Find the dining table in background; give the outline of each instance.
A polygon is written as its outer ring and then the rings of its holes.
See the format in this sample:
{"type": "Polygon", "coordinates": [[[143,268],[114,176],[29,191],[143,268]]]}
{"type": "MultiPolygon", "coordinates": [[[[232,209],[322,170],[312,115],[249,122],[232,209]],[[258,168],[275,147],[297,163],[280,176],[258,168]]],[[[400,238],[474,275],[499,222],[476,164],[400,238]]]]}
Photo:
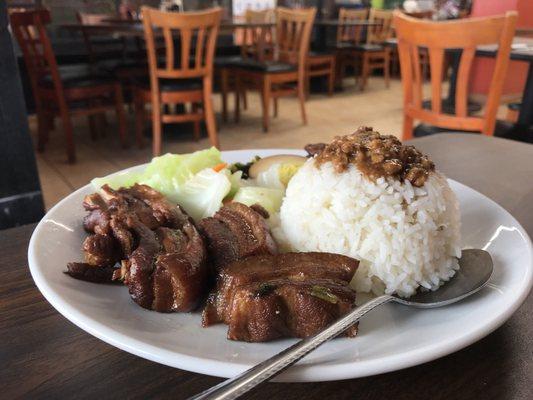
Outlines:
{"type": "MultiPolygon", "coordinates": [[[[60,29],[75,32],[79,32],[84,31],[89,34],[108,34],[126,36],[140,37],[144,36],[144,30],[142,20],[125,20],[114,18],[110,18],[97,23],[86,24],[74,23],[67,23],[59,25],[60,29]]],[[[220,31],[230,31],[238,29],[255,28],[273,28],[276,24],[273,22],[249,22],[234,20],[236,21],[221,21],[220,27],[220,31]]]]}
{"type": "MultiPolygon", "coordinates": [[[[77,32],[84,31],[89,34],[112,34],[117,35],[139,37],[144,35],[142,21],[137,19],[130,20],[110,17],[100,22],[91,24],[67,23],[59,25],[60,28],[68,31],[77,32]]],[[[320,19],[315,21],[313,25],[317,28],[316,35],[316,40],[312,41],[317,44],[314,46],[315,50],[323,51],[327,49],[327,28],[338,28],[339,26],[352,27],[361,26],[365,27],[378,25],[378,23],[366,20],[364,21],[344,21],[320,19]]],[[[251,28],[266,28],[270,29],[275,27],[275,22],[247,22],[240,20],[222,20],[220,26],[220,32],[251,28]]]]}
{"type": "MultiPolygon", "coordinates": [[[[3,398],[87,398],[110,399],[121,398],[136,399],[155,398],[184,399],[219,383],[222,379],[171,368],[126,353],[97,339],[68,321],[47,302],[33,283],[27,264],[28,241],[35,225],[27,225],[0,232],[2,247],[0,254],[0,356],[3,363],[0,373],[0,384],[3,398]]],[[[507,322],[491,334],[463,350],[425,364],[376,376],[340,381],[309,383],[266,383],[246,395],[246,399],[384,399],[389,398],[397,400],[426,398],[449,400],[506,399],[521,400],[531,399],[533,384],[531,360],[533,329],[533,297],[530,293],[525,302],[507,322]]],[[[521,223],[529,235],[533,235],[533,186],[529,184],[533,175],[533,145],[475,134],[438,134],[413,140],[412,144],[430,155],[437,165],[447,176],[478,190],[504,207],[521,223]]]]}

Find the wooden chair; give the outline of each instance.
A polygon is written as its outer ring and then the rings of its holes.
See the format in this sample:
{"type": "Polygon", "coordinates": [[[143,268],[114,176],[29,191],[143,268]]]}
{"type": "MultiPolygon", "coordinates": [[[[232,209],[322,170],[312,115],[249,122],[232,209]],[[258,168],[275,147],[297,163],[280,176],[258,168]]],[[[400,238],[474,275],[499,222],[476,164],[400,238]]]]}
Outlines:
{"type": "Polygon", "coordinates": [[[404,94],[404,111],[403,140],[412,138],[414,120],[419,120],[431,125],[447,129],[473,131],[479,131],[487,135],[493,135],[500,98],[509,60],[510,51],[517,17],[517,12],[509,12],[504,16],[481,18],[442,22],[430,22],[406,16],[399,12],[394,13],[394,23],[397,34],[404,94]],[[469,75],[477,46],[498,43],[499,48],[484,115],[480,117],[468,116],[467,109],[469,75]],[[458,72],[455,102],[455,115],[442,113],[442,76],[445,51],[449,49],[462,49],[462,54],[458,72]],[[431,109],[424,109],[422,98],[422,81],[420,68],[419,47],[425,47],[429,52],[431,83],[431,109]]]}
{"type": "Polygon", "coordinates": [[[360,59],[356,52],[356,46],[360,45],[363,41],[363,26],[350,26],[342,25],[343,22],[366,21],[369,13],[368,9],[356,9],[340,8],[338,18],[339,24],[337,32],[335,48],[336,52],[336,72],[335,74],[338,86],[341,86],[345,75],[345,71],[347,67],[353,68],[354,77],[357,84],[358,74],[360,67],[360,59]]]}
{"type": "Polygon", "coordinates": [[[370,11],[369,21],[378,24],[373,26],[368,27],[366,44],[356,45],[356,53],[361,59],[361,72],[360,87],[363,91],[367,84],[368,78],[373,71],[377,69],[382,69],[384,74],[385,84],[388,89],[390,85],[391,48],[383,44],[387,39],[391,38],[393,33],[392,26],[393,12],[384,10],[372,9],[370,11]]]}
{"type": "Polygon", "coordinates": [[[84,43],[88,53],[90,63],[94,65],[99,61],[110,57],[115,58],[121,58],[125,57],[126,47],[126,42],[124,38],[98,34],[99,35],[91,34],[87,29],[83,29],[84,25],[92,25],[102,23],[112,15],[107,14],[96,14],[78,11],[76,13],[76,17],[78,21],[82,26],[81,30],[84,43]]]}
{"type": "Polygon", "coordinates": [[[323,76],[327,77],[328,81],[328,96],[332,96],[334,91],[335,83],[336,59],[336,55],[332,53],[323,53],[309,52],[306,64],[307,71],[306,90],[306,95],[309,95],[310,82],[312,77],[323,76]]]}
{"type": "Polygon", "coordinates": [[[169,123],[194,122],[196,140],[200,138],[200,121],[205,121],[209,138],[212,146],[220,147],[216,129],[212,98],[213,63],[216,42],[221,16],[221,9],[218,8],[203,12],[163,12],[147,7],[142,7],[143,22],[150,74],[150,81],[135,86],[134,97],[136,120],[136,135],[139,146],[143,145],[143,123],[146,117],[152,119],[153,151],[154,156],[161,155],[162,124],[169,123]],[[166,57],[163,62],[157,60],[155,34],[161,33],[165,40],[166,57]],[[191,111],[180,114],[167,113],[162,106],[173,104],[186,104],[191,103],[191,111]],[[145,103],[151,103],[151,115],[145,115],[145,103]],[[175,46],[179,38],[180,45],[177,54],[175,46]]]}
{"type": "Polygon", "coordinates": [[[123,106],[122,91],[119,83],[108,76],[96,74],[86,65],[64,66],[58,67],[46,29],[45,25],[50,23],[50,12],[45,9],[37,9],[10,13],[10,21],[12,30],[21,48],[28,71],[35,100],[38,123],[38,150],[43,151],[49,135],[49,131],[53,126],[54,117],[59,116],[62,120],[63,128],[65,135],[68,161],[72,163],[76,160],[71,116],[83,115],[88,116],[92,137],[96,136],[93,116],[103,114],[112,106],[116,111],[122,145],[126,145],[126,125],[123,106]]]}
{"type": "MultiPolygon", "coordinates": [[[[243,61],[250,58],[260,60],[271,59],[273,56],[273,41],[274,33],[271,28],[259,27],[246,27],[242,29],[240,56],[235,56],[215,57],[215,69],[219,73],[220,81],[220,87],[222,102],[222,117],[223,121],[227,122],[227,103],[228,93],[233,91],[237,97],[236,89],[236,80],[235,78],[236,70],[243,61]]],[[[245,23],[262,23],[274,21],[274,9],[259,10],[259,11],[247,9],[245,13],[245,23]]],[[[247,109],[247,99],[245,87],[241,84],[241,93],[239,93],[240,98],[243,102],[244,109],[247,109]]],[[[236,106],[241,103],[235,101],[236,106]]]]}
{"type": "MultiPolygon", "coordinates": [[[[308,124],[305,109],[306,63],[308,55],[312,26],[316,12],[315,8],[295,10],[279,7],[276,11],[276,26],[275,61],[263,61],[253,60],[239,67],[237,75],[237,91],[241,90],[240,85],[244,82],[258,89],[261,94],[263,114],[263,130],[268,132],[269,124],[269,115],[270,101],[274,99],[274,112],[277,116],[277,108],[276,99],[283,96],[296,95],[299,99],[303,123],[308,124]]],[[[239,105],[237,104],[235,109],[237,122],[239,119],[239,105]]]]}
{"type": "Polygon", "coordinates": [[[363,26],[352,26],[344,25],[341,23],[363,21],[367,20],[369,13],[369,9],[356,9],[340,8],[338,16],[339,25],[337,28],[337,44],[355,45],[361,43],[362,41],[363,26]]]}
{"type": "MultiPolygon", "coordinates": [[[[127,42],[125,37],[117,37],[106,35],[96,35],[92,34],[87,30],[82,28],[82,34],[89,57],[89,61],[95,72],[99,71],[111,75],[120,81],[127,102],[131,100],[131,91],[133,83],[141,77],[146,76],[148,72],[148,64],[145,57],[146,51],[142,54],[136,54],[137,57],[132,57],[128,58],[127,51],[127,42]]],[[[91,25],[101,23],[112,16],[112,14],[94,14],[83,12],[77,12],[76,16],[81,25],[91,25]]]]}
{"type": "MultiPolygon", "coordinates": [[[[270,27],[249,27],[244,29],[243,34],[243,42],[241,48],[241,56],[244,58],[254,58],[262,61],[273,59],[274,55],[275,29],[270,27]]],[[[275,9],[255,10],[247,9],[245,13],[245,22],[250,24],[257,23],[271,23],[275,22],[275,9]]]]}

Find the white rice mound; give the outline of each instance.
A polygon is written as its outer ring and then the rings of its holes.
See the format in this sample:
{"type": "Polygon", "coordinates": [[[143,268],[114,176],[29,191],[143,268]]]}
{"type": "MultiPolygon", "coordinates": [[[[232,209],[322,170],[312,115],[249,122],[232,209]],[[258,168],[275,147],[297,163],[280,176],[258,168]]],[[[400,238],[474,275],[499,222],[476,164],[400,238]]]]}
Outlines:
{"type": "Polygon", "coordinates": [[[406,297],[412,295],[420,286],[433,291],[453,276],[459,267],[457,258],[461,256],[460,239],[460,216],[458,202],[445,177],[437,171],[432,172],[422,187],[415,187],[407,180],[403,182],[390,178],[379,178],[375,182],[368,179],[352,164],[344,173],[337,173],[330,161],[317,168],[314,159],[309,159],[290,181],[280,211],[280,227],[272,231],[277,242],[286,242],[288,248],[295,251],[318,251],[342,254],[361,260],[360,265],[350,285],[357,291],[364,292],[395,294],[406,297]]]}

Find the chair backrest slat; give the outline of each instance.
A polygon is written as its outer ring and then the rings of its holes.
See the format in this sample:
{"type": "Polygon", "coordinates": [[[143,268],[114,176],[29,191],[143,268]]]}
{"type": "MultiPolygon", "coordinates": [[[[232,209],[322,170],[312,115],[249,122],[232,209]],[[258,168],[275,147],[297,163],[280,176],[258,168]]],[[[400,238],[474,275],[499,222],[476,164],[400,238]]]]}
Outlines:
{"type": "Polygon", "coordinates": [[[404,113],[410,117],[444,128],[462,130],[477,130],[489,135],[493,135],[496,119],[496,114],[502,91],[505,76],[509,62],[510,51],[517,18],[517,12],[509,12],[504,16],[464,19],[456,21],[435,22],[411,18],[398,11],[394,13],[394,24],[398,39],[398,46],[404,92],[404,113]],[[481,117],[468,116],[467,108],[468,82],[477,46],[497,45],[498,49],[495,66],[484,112],[481,117]],[[443,114],[441,102],[444,54],[447,50],[461,53],[456,85],[455,114],[443,114]],[[422,101],[422,85],[419,49],[425,49],[429,52],[430,65],[432,110],[424,109],[422,101]]]}
{"type": "Polygon", "coordinates": [[[383,10],[371,8],[369,15],[369,22],[377,25],[372,25],[368,26],[367,37],[367,43],[371,44],[376,43],[382,43],[393,36],[393,29],[392,25],[393,19],[393,12],[388,10],[383,10]]]}
{"type": "Polygon", "coordinates": [[[50,13],[47,9],[38,9],[36,10],[29,10],[15,11],[10,14],[10,23],[12,31],[21,49],[30,78],[32,88],[35,94],[39,91],[38,83],[41,79],[49,75],[51,76],[55,88],[62,91],[62,84],[59,77],[59,73],[55,56],[46,29],[46,24],[49,24],[51,20],[50,13]]]}
{"type": "Polygon", "coordinates": [[[431,103],[432,107],[432,111],[436,113],[441,113],[442,105],[442,87],[441,83],[443,75],[444,54],[444,50],[440,48],[430,48],[429,51],[429,58],[431,74],[432,98],[431,103]]]}
{"type": "Polygon", "coordinates": [[[467,48],[462,51],[457,77],[455,102],[456,114],[459,117],[467,117],[468,83],[470,76],[470,72],[473,61],[475,57],[475,49],[471,48],[467,48]]]}
{"type": "Polygon", "coordinates": [[[316,12],[315,8],[295,10],[281,7],[276,8],[276,19],[277,57],[279,61],[297,65],[300,73],[305,73],[305,64],[307,57],[309,48],[311,31],[316,12]]]}
{"type": "Polygon", "coordinates": [[[202,12],[186,12],[182,13],[170,12],[163,12],[147,7],[142,7],[143,23],[152,84],[157,83],[158,78],[199,78],[211,76],[213,67],[213,61],[222,10],[218,8],[202,12]],[[162,34],[164,39],[166,61],[162,65],[157,62],[156,46],[155,39],[162,34]],[[174,59],[179,55],[179,60],[174,59]]]}
{"type": "Polygon", "coordinates": [[[419,47],[414,47],[410,49],[410,60],[414,85],[413,96],[413,102],[415,106],[421,108],[422,106],[422,76],[421,71],[418,65],[418,61],[420,57],[419,47]]]}
{"type": "Polygon", "coordinates": [[[196,36],[196,45],[195,60],[194,58],[195,65],[200,65],[202,60],[204,57],[205,39],[206,29],[204,28],[200,28],[196,36]]]}
{"type": "Polygon", "coordinates": [[[362,26],[350,26],[342,25],[343,22],[347,22],[364,21],[368,19],[369,12],[368,9],[356,9],[340,8],[339,11],[338,21],[340,23],[337,29],[337,43],[346,42],[357,44],[361,43],[362,39],[362,33],[363,31],[362,26]]]}
{"type": "MultiPolygon", "coordinates": [[[[243,44],[241,47],[241,55],[245,58],[252,58],[261,61],[273,57],[272,50],[275,35],[271,26],[248,26],[243,29],[243,44]]],[[[256,10],[247,9],[245,13],[245,23],[253,24],[254,23],[272,23],[275,18],[275,13],[274,9],[256,10]]]]}
{"type": "MultiPolygon", "coordinates": [[[[96,25],[104,23],[106,19],[112,18],[113,14],[95,13],[90,13],[78,11],[76,15],[78,21],[82,26],[81,30],[84,43],[89,55],[89,60],[91,64],[93,64],[105,56],[105,53],[119,48],[116,46],[110,48],[110,44],[100,44],[94,43],[91,39],[95,37],[107,36],[104,34],[91,32],[83,25],[96,25]]],[[[124,38],[122,38],[119,51],[124,52],[126,43],[124,38]]]]}
{"type": "MultiPolygon", "coordinates": [[[[189,58],[191,49],[192,30],[188,29],[181,30],[181,68],[185,70],[187,69],[190,62],[189,58]]],[[[196,60],[196,57],[193,58],[196,60]]]]}

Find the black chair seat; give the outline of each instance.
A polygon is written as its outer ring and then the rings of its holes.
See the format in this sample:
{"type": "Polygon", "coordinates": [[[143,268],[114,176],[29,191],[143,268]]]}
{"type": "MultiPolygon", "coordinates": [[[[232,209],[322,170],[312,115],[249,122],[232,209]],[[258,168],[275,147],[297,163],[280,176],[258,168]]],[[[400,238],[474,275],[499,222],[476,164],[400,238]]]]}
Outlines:
{"type": "Polygon", "coordinates": [[[235,55],[231,56],[227,56],[215,57],[214,62],[214,66],[217,68],[224,68],[237,66],[242,63],[245,59],[242,56],[238,55],[235,55]]]}
{"type": "Polygon", "coordinates": [[[352,42],[338,42],[336,43],[335,43],[328,45],[329,48],[337,50],[353,50],[358,45],[352,42]]]}
{"type": "Polygon", "coordinates": [[[131,59],[116,59],[114,60],[108,60],[102,61],[97,63],[97,69],[105,73],[115,74],[116,72],[132,69],[145,69],[145,71],[148,71],[148,65],[147,61],[131,59]]]}
{"type": "Polygon", "coordinates": [[[520,111],[521,105],[521,103],[510,103],[506,106],[511,110],[516,111],[520,111]]]}
{"type": "MultiPolygon", "coordinates": [[[[63,84],[63,87],[67,89],[72,88],[90,87],[100,85],[113,83],[115,81],[112,76],[102,73],[97,73],[91,70],[90,66],[87,64],[77,64],[73,65],[66,65],[58,67],[60,78],[63,84]]],[[[46,88],[53,88],[53,84],[52,75],[47,75],[39,83],[40,86],[46,88]]]]}
{"type": "Polygon", "coordinates": [[[91,35],[90,39],[89,40],[91,44],[99,46],[106,46],[118,45],[122,46],[124,45],[124,41],[122,38],[110,36],[102,35],[97,36],[91,35]]]}
{"type": "Polygon", "coordinates": [[[296,71],[297,70],[296,66],[291,64],[272,61],[261,62],[256,60],[246,59],[239,63],[237,67],[247,70],[269,73],[280,73],[296,71]]]}
{"type": "Polygon", "coordinates": [[[329,56],[333,56],[335,55],[331,52],[325,51],[310,51],[308,54],[309,57],[322,57],[329,56]]]}
{"type": "MultiPolygon", "coordinates": [[[[160,79],[159,82],[160,90],[163,92],[190,91],[201,90],[203,85],[202,84],[202,79],[160,79]]],[[[150,90],[150,79],[147,75],[145,78],[139,79],[135,81],[135,85],[142,88],[146,90],[150,90]]]]}
{"type": "Polygon", "coordinates": [[[379,44],[358,44],[353,47],[354,50],[362,51],[375,52],[383,51],[384,50],[384,46],[379,44]]]}
{"type": "MultiPolygon", "coordinates": [[[[451,129],[439,127],[423,123],[421,123],[414,128],[413,133],[413,137],[423,137],[432,135],[436,134],[447,133],[456,133],[460,130],[455,129],[451,129]]],[[[462,129],[459,133],[480,134],[480,131],[469,131],[462,129]]],[[[497,126],[500,124],[497,122],[497,126]]]]}

